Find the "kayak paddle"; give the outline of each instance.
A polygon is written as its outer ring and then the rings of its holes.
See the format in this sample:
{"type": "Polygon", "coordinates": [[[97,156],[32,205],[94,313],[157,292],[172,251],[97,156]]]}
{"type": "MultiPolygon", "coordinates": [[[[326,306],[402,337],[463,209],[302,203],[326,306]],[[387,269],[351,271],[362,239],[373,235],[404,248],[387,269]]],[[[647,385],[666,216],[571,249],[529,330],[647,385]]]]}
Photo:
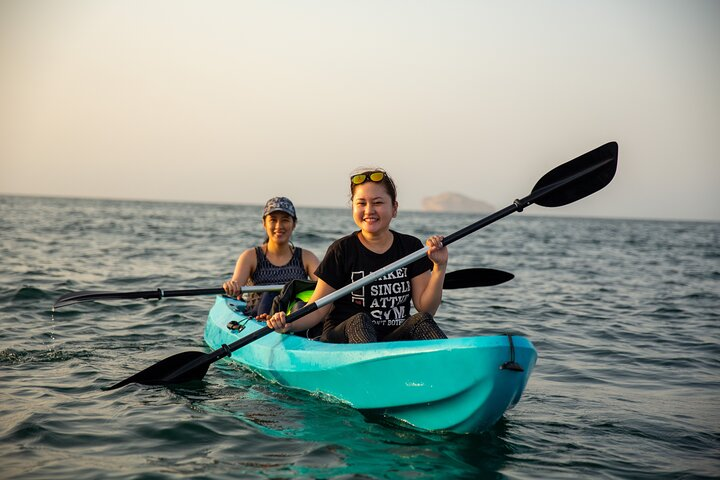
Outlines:
{"type": "MultiPolygon", "coordinates": [[[[210,295],[218,295],[226,293],[222,287],[208,288],[182,290],[166,290],[160,289],[143,291],[123,292],[91,291],[74,292],[62,295],[53,305],[53,309],[84,302],[99,300],[134,299],[159,299],[172,297],[210,295]]],[[[447,273],[443,285],[443,289],[455,289],[498,285],[514,278],[513,274],[499,270],[487,268],[469,268],[447,273]]],[[[242,293],[281,291],[284,285],[260,285],[256,286],[247,286],[242,288],[242,293]]]]}
{"type": "MultiPolygon", "coordinates": [[[[443,243],[446,246],[486,226],[515,212],[520,212],[533,203],[547,207],[556,207],[565,205],[583,198],[605,187],[613,178],[617,169],[618,153],[618,143],[610,142],[557,167],[546,174],[538,181],[529,195],[521,199],[517,199],[509,206],[445,237],[443,243]]],[[[110,387],[111,390],[132,383],[138,383],[148,385],[164,385],[202,379],[211,364],[231,354],[238,349],[272,332],[271,328],[266,326],[249,335],[209,353],[189,351],[173,355],[110,387]]],[[[339,299],[387,274],[407,265],[426,255],[428,247],[426,246],[402,258],[288,315],[287,322],[291,322],[339,299]]]]}
{"type": "MultiPolygon", "coordinates": [[[[123,292],[91,291],[84,291],[65,294],[58,298],[53,307],[54,309],[77,303],[99,300],[134,299],[159,299],[171,297],[207,295],[216,295],[226,293],[222,287],[217,287],[213,288],[207,288],[183,290],[166,290],[160,289],[143,291],[123,292]]],[[[241,293],[280,291],[284,285],[259,285],[257,286],[244,286],[241,293]]]]}

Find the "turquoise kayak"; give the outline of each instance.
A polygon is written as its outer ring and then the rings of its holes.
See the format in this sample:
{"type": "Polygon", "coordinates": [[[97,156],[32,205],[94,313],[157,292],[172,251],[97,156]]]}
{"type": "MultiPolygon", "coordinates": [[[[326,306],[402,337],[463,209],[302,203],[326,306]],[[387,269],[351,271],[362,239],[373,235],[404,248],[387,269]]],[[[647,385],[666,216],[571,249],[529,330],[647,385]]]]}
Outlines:
{"type": "MultiPolygon", "coordinates": [[[[506,411],[519,401],[537,359],[537,353],[531,342],[523,337],[506,335],[365,344],[333,344],[310,340],[298,335],[284,335],[273,332],[233,352],[229,358],[269,380],[282,385],[332,397],[361,411],[425,431],[450,431],[460,433],[474,433],[486,430],[498,421],[506,411]]],[[[243,314],[245,302],[218,295],[209,313],[204,335],[206,343],[214,350],[229,344],[265,326],[243,314]],[[240,330],[231,330],[227,324],[234,321],[245,327],[240,330]]]]}

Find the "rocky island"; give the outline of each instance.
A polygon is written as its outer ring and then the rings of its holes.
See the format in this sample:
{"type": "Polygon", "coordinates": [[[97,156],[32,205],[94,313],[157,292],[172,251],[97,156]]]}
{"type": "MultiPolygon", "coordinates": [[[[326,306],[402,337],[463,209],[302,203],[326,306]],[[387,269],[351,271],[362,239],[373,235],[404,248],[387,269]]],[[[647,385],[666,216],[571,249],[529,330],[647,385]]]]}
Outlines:
{"type": "Polygon", "coordinates": [[[449,212],[472,213],[489,213],[494,211],[494,207],[483,201],[473,199],[461,194],[455,193],[447,192],[431,197],[425,197],[422,201],[422,207],[423,211],[436,212],[449,212]]]}

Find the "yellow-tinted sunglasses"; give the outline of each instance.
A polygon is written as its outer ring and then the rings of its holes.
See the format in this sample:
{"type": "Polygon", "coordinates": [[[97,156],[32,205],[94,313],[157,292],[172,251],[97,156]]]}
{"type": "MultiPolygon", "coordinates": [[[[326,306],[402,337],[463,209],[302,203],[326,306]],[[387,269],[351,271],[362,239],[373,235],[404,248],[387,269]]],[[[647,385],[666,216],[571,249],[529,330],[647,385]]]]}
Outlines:
{"type": "Polygon", "coordinates": [[[372,172],[367,172],[360,174],[352,175],[351,180],[352,184],[357,185],[361,184],[369,180],[375,182],[381,182],[385,177],[385,173],[380,171],[376,171],[372,172]]]}

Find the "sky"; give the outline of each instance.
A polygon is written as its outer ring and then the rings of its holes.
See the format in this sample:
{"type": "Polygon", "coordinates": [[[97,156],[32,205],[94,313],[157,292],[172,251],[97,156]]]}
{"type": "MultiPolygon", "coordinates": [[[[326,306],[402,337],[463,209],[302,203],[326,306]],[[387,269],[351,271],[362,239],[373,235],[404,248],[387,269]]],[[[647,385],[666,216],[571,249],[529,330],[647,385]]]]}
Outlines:
{"type": "Polygon", "coordinates": [[[532,213],[598,217],[720,221],[720,2],[712,0],[550,0],[470,1],[448,0],[293,0],[126,0],[0,0],[0,194],[259,204],[276,195],[289,196],[298,207],[347,207],[349,172],[360,166],[382,166],[398,183],[400,209],[420,210],[422,198],[453,191],[501,208],[530,193],[537,180],[554,167],[610,141],[620,143],[618,171],[611,185],[590,197],[560,209],[532,208],[532,213]]]}

